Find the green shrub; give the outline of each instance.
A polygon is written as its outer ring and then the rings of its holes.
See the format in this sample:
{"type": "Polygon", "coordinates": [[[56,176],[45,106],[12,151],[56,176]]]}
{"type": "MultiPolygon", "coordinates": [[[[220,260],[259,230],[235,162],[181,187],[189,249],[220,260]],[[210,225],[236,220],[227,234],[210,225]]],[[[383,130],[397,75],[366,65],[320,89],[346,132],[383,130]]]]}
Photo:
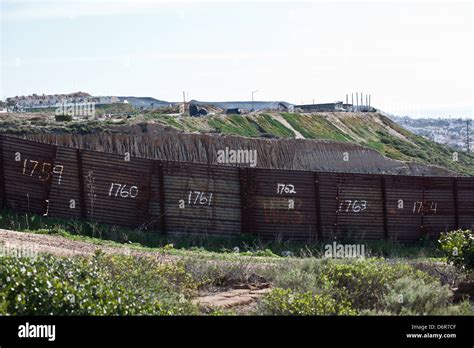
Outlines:
{"type": "Polygon", "coordinates": [[[452,293],[447,285],[442,286],[437,282],[425,283],[423,280],[411,277],[404,277],[395,281],[393,285],[389,287],[389,291],[384,298],[384,311],[392,315],[432,315],[439,314],[442,310],[448,306],[452,293]]]}
{"type": "Polygon", "coordinates": [[[263,250],[249,251],[241,252],[240,255],[249,256],[272,257],[278,258],[280,256],[276,254],[271,250],[267,248],[268,249],[263,250]]]}
{"type": "Polygon", "coordinates": [[[199,288],[229,287],[236,284],[246,283],[250,282],[255,283],[259,283],[266,282],[266,279],[258,275],[258,267],[251,260],[247,260],[244,258],[234,262],[209,262],[209,260],[205,258],[196,256],[191,258],[185,258],[182,262],[187,273],[191,274],[193,279],[197,283],[199,288]]]}
{"type": "Polygon", "coordinates": [[[181,293],[185,295],[192,295],[194,291],[198,288],[198,283],[193,279],[192,275],[185,270],[185,264],[182,260],[175,263],[161,263],[150,257],[129,257],[122,255],[110,255],[96,258],[97,266],[107,274],[112,275],[112,279],[114,283],[119,284],[127,288],[140,289],[142,292],[166,294],[181,293]]]}
{"type": "Polygon", "coordinates": [[[462,231],[460,228],[459,230],[443,233],[442,232],[439,241],[442,251],[446,254],[448,261],[453,263],[457,267],[470,269],[474,268],[474,234],[469,230],[462,231]]]}
{"type": "Polygon", "coordinates": [[[74,118],[70,115],[64,114],[60,115],[55,115],[55,119],[57,122],[61,122],[72,121],[73,119],[74,118]]]}
{"type": "Polygon", "coordinates": [[[430,275],[440,281],[441,285],[447,284],[453,286],[461,282],[468,280],[469,276],[462,269],[457,268],[453,265],[446,262],[439,262],[443,259],[419,259],[417,260],[409,260],[408,264],[415,269],[419,270],[430,275]]]}
{"type": "Polygon", "coordinates": [[[334,282],[336,289],[343,289],[342,293],[350,298],[354,308],[360,309],[375,308],[380,307],[382,302],[383,297],[387,291],[387,287],[394,283],[399,278],[407,275],[411,275],[427,281],[435,280],[425,273],[415,270],[407,264],[399,263],[390,264],[386,261],[369,259],[348,263],[335,264],[328,269],[328,277],[334,282]]]}
{"type": "Polygon", "coordinates": [[[332,292],[334,284],[325,274],[325,270],[328,266],[327,264],[329,260],[310,259],[301,261],[297,260],[286,261],[280,264],[276,267],[267,271],[269,273],[268,277],[272,279],[274,285],[281,288],[290,289],[301,292],[316,291],[323,291],[332,292]]]}
{"type": "Polygon", "coordinates": [[[355,315],[355,312],[347,301],[338,302],[329,295],[316,294],[311,292],[295,292],[289,289],[276,288],[264,297],[259,305],[260,313],[264,315],[355,315]]]}
{"type": "Polygon", "coordinates": [[[435,315],[457,315],[464,316],[468,315],[473,316],[474,314],[474,310],[469,300],[465,300],[457,304],[454,305],[452,304],[442,308],[436,309],[434,312],[435,315]]]}
{"type": "Polygon", "coordinates": [[[139,266],[150,266],[149,262],[139,263],[144,260],[132,261],[133,257],[123,256],[106,257],[100,254],[92,258],[77,257],[70,259],[42,256],[36,259],[9,257],[0,258],[0,314],[5,315],[164,315],[197,314],[197,308],[186,298],[185,293],[174,291],[178,288],[170,285],[174,280],[169,278],[169,271],[167,267],[160,269],[158,264],[148,270],[139,266]]]}
{"type": "Polygon", "coordinates": [[[404,263],[389,263],[383,259],[341,260],[328,260],[311,260],[288,262],[276,268],[272,274],[274,286],[304,292],[308,291],[325,294],[329,294],[338,301],[349,301],[355,310],[376,309],[383,309],[383,299],[388,290],[387,286],[393,285],[397,279],[409,275],[431,282],[435,280],[423,271],[416,270],[404,263]]]}

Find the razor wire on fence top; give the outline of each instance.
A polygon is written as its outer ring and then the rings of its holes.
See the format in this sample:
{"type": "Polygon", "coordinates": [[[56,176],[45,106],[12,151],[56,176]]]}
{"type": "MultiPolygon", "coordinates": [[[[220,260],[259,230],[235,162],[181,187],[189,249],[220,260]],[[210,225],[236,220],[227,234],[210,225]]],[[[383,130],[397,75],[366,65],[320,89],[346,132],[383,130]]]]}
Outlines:
{"type": "Polygon", "coordinates": [[[75,218],[128,227],[142,229],[148,233],[185,233],[234,236],[245,234],[255,235],[264,239],[300,240],[311,241],[334,239],[416,241],[421,238],[436,237],[440,232],[461,228],[471,228],[474,223],[474,177],[431,177],[300,171],[238,167],[158,160],[132,157],[128,154],[111,154],[41,143],[2,135],[0,139],[0,197],[3,208],[61,218],[75,218]]]}

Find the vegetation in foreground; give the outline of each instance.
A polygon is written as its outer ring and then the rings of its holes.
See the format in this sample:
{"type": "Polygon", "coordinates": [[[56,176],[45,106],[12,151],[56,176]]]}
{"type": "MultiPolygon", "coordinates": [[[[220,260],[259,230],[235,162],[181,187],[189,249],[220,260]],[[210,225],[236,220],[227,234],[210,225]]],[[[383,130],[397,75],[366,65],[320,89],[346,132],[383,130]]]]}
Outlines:
{"type": "Polygon", "coordinates": [[[441,234],[439,241],[441,248],[446,255],[449,262],[453,264],[459,268],[464,269],[469,271],[474,269],[474,233],[469,230],[462,231],[460,228],[459,230],[449,232],[441,234]]]}
{"type": "Polygon", "coordinates": [[[259,310],[264,314],[289,315],[293,314],[306,315],[324,315],[328,314],[341,315],[444,315],[455,314],[464,315],[473,314],[472,309],[468,301],[454,305],[451,300],[452,294],[448,284],[442,284],[436,276],[436,266],[432,264],[428,268],[420,269],[420,264],[405,262],[400,260],[394,261],[372,258],[373,259],[353,260],[309,259],[279,264],[273,271],[273,279],[274,290],[260,302],[259,310]],[[321,302],[325,302],[325,306],[321,307],[321,302]]]}
{"type": "MultiPolygon", "coordinates": [[[[474,311],[468,300],[453,302],[452,288],[462,281],[472,281],[472,247],[473,235],[471,231],[454,231],[441,236],[437,256],[410,258],[395,256],[398,252],[395,245],[390,257],[370,257],[355,259],[333,259],[312,255],[308,252],[282,258],[272,247],[278,244],[268,245],[264,257],[257,256],[258,250],[251,252],[231,250],[209,251],[192,247],[179,249],[170,244],[146,250],[157,252],[134,255],[110,255],[99,252],[92,256],[78,256],[67,258],[41,254],[34,258],[6,256],[0,258],[0,315],[162,315],[237,314],[234,310],[200,307],[195,300],[203,293],[217,293],[251,284],[270,284],[271,291],[259,299],[258,304],[238,313],[258,315],[473,315],[474,311]],[[165,253],[174,255],[171,261],[164,262],[159,256],[165,253]]],[[[119,246],[119,243],[70,233],[59,228],[58,220],[41,219],[42,229],[31,229],[38,222],[28,215],[29,232],[57,234],[73,239],[79,238],[89,242],[119,246]]],[[[15,218],[24,219],[25,216],[3,213],[0,225],[5,228],[8,223],[19,223],[15,218]]],[[[216,249],[219,243],[213,240],[209,245],[216,249]]],[[[138,244],[131,244],[136,248],[145,248],[138,244]]]]}
{"type": "Polygon", "coordinates": [[[188,293],[195,285],[180,265],[165,265],[154,262],[152,259],[117,256],[105,256],[98,254],[91,258],[77,257],[69,259],[46,255],[35,258],[0,257],[0,314],[5,315],[137,315],[141,314],[154,315],[166,315],[197,314],[197,308],[190,303],[188,293]]]}
{"type": "Polygon", "coordinates": [[[261,299],[255,309],[248,310],[247,314],[258,315],[425,315],[433,314],[448,315],[471,315],[473,311],[468,301],[452,304],[452,293],[447,284],[405,262],[389,262],[383,259],[350,260],[306,259],[287,259],[270,267],[255,268],[246,263],[214,263],[202,258],[185,258],[173,263],[163,263],[155,258],[147,256],[107,255],[99,253],[92,257],[77,256],[69,259],[42,254],[36,258],[14,257],[0,257],[0,315],[172,315],[233,314],[232,311],[201,309],[192,300],[202,291],[216,291],[230,288],[234,285],[252,281],[263,281],[272,283],[273,290],[261,299]]]}

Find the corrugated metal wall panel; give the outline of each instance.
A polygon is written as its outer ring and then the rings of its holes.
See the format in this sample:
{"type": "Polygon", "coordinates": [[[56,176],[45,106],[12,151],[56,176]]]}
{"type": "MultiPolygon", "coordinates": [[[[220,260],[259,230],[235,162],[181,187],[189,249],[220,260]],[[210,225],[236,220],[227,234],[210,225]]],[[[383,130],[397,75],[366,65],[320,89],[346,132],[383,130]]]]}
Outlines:
{"type": "Polygon", "coordinates": [[[389,239],[397,241],[418,241],[422,236],[422,216],[419,202],[423,201],[423,187],[425,178],[417,177],[410,178],[394,176],[389,176],[385,178],[386,184],[387,209],[388,231],[389,239]]]}
{"type": "Polygon", "coordinates": [[[75,149],[59,147],[58,146],[55,161],[55,165],[62,165],[62,170],[61,181],[57,180],[53,180],[51,184],[51,189],[49,199],[49,211],[47,215],[64,218],[83,218],[81,195],[79,183],[79,169],[78,165],[77,152],[75,149]]]}
{"type": "Polygon", "coordinates": [[[420,177],[408,176],[338,173],[243,168],[152,160],[131,157],[128,162],[124,156],[56,146],[0,135],[0,199],[2,206],[17,211],[67,218],[83,218],[94,221],[163,233],[189,233],[221,235],[236,235],[250,233],[265,239],[285,239],[311,241],[322,239],[374,240],[386,238],[399,241],[414,242],[424,237],[436,237],[441,231],[474,227],[474,178],[420,177]]]}
{"type": "Polygon", "coordinates": [[[241,207],[238,168],[167,162],[163,167],[164,186],[166,230],[170,232],[189,232],[199,234],[211,234],[234,235],[241,234],[241,207]]]}
{"type": "Polygon", "coordinates": [[[322,206],[321,208],[323,217],[331,217],[328,219],[323,219],[323,235],[325,239],[333,239],[333,238],[374,240],[383,238],[383,212],[380,176],[356,174],[353,175],[325,173],[327,174],[320,174],[320,198],[322,206]]]}
{"type": "Polygon", "coordinates": [[[474,179],[470,178],[457,178],[457,195],[458,207],[459,223],[459,227],[465,229],[474,229],[474,179]]]}
{"type": "Polygon", "coordinates": [[[249,183],[247,189],[249,230],[263,238],[270,239],[317,240],[316,225],[315,188],[314,177],[311,172],[276,171],[259,169],[250,169],[249,174],[249,183]]]}
{"type": "Polygon", "coordinates": [[[150,177],[153,161],[132,157],[128,162],[124,156],[100,153],[89,151],[82,151],[82,157],[84,196],[87,218],[96,221],[133,227],[138,227],[147,223],[150,217],[149,211],[150,177]]]}
{"type": "Polygon", "coordinates": [[[52,182],[58,182],[62,180],[62,174],[53,174],[54,164],[54,159],[56,147],[52,145],[38,143],[12,138],[2,137],[2,158],[5,192],[5,206],[16,211],[27,212],[44,215],[47,210],[47,200],[52,182]]]}
{"type": "Polygon", "coordinates": [[[431,238],[436,237],[439,233],[453,230],[456,228],[455,213],[454,196],[452,178],[430,178],[425,181],[425,185],[423,215],[423,233],[431,238]]]}

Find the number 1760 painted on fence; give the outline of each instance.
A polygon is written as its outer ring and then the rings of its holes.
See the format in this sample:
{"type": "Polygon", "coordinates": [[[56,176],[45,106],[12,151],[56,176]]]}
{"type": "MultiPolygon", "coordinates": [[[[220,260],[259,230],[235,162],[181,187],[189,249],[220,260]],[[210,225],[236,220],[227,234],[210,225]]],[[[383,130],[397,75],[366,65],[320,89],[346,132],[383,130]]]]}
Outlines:
{"type": "Polygon", "coordinates": [[[116,197],[129,198],[127,197],[133,198],[137,197],[138,193],[138,189],[137,186],[130,186],[128,189],[126,184],[112,183],[111,184],[109,191],[109,197],[113,197],[112,196],[116,197]]]}

